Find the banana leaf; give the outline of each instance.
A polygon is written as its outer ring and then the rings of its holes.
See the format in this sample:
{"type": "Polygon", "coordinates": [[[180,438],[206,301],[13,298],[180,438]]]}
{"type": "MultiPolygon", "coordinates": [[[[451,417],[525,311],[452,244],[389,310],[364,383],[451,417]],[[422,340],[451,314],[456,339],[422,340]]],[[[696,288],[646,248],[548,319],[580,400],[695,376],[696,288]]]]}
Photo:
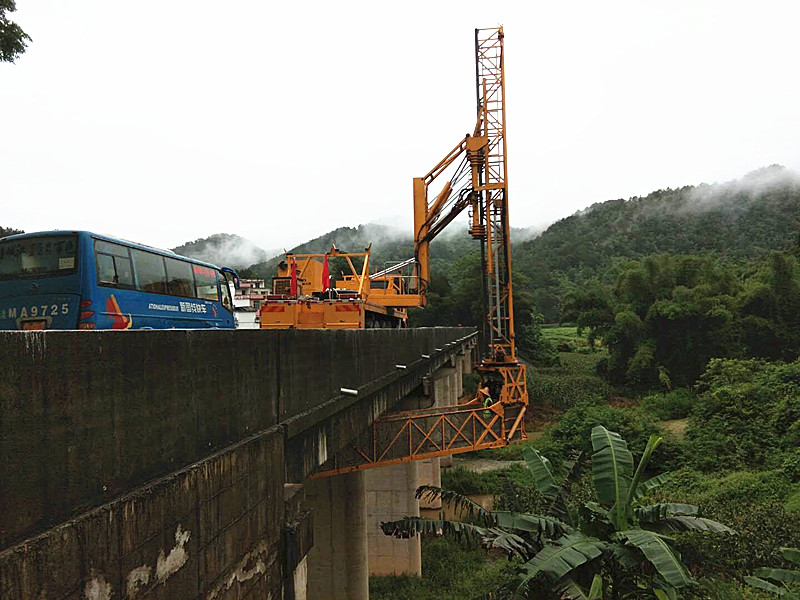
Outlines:
{"type": "Polygon", "coordinates": [[[534,549],[519,535],[494,527],[482,527],[477,525],[453,521],[427,519],[419,517],[405,517],[400,520],[380,523],[383,534],[400,539],[407,539],[418,534],[425,535],[442,535],[453,538],[468,545],[496,548],[512,554],[517,554],[524,560],[529,559],[534,549]]]}
{"type": "Polygon", "coordinates": [[[555,589],[559,595],[560,600],[588,600],[586,593],[574,580],[569,578],[555,587],[555,589]]]}
{"type": "Polygon", "coordinates": [[[640,564],[640,559],[635,555],[633,550],[625,546],[618,544],[612,545],[611,555],[623,568],[628,569],[640,564]]]}
{"type": "Polygon", "coordinates": [[[523,448],[523,457],[528,468],[533,475],[537,487],[540,493],[547,499],[554,499],[560,487],[552,474],[550,462],[533,448],[527,446],[523,448]]]}
{"type": "Polygon", "coordinates": [[[633,471],[633,458],[624,440],[618,433],[611,432],[600,425],[592,429],[591,438],[594,453],[592,457],[592,469],[596,491],[600,504],[612,507],[614,512],[613,519],[618,529],[622,529],[627,521],[627,510],[628,492],[632,481],[633,471]]]}
{"type": "Polygon", "coordinates": [[[407,539],[418,534],[446,535],[477,546],[488,532],[488,528],[476,525],[454,521],[427,519],[419,517],[405,517],[399,520],[386,522],[381,522],[380,526],[383,534],[400,539],[407,539]]]}
{"type": "Polygon", "coordinates": [[[547,514],[569,522],[571,522],[569,511],[569,495],[572,484],[579,480],[581,472],[581,460],[584,452],[577,450],[573,450],[564,464],[566,471],[566,475],[562,481],[557,492],[551,501],[547,514]]]}
{"type": "Polygon", "coordinates": [[[560,594],[561,600],[602,600],[602,587],[603,581],[601,575],[595,575],[592,582],[588,595],[573,579],[568,579],[556,586],[555,590],[560,594]]]}
{"type": "Polygon", "coordinates": [[[589,538],[578,532],[574,532],[546,546],[538,553],[524,564],[525,575],[519,588],[524,588],[530,580],[538,574],[543,573],[554,580],[560,579],[576,568],[602,555],[606,547],[605,543],[595,538],[589,538]]]}
{"type": "Polygon", "coordinates": [[[653,565],[666,582],[673,587],[678,588],[690,585],[693,581],[679,557],[669,545],[664,537],[651,531],[638,529],[619,532],[615,537],[621,540],[625,540],[643,552],[645,556],[653,565]]]}
{"type": "Polygon", "coordinates": [[[646,446],[632,479],[632,482],[629,488],[626,500],[626,510],[629,510],[633,503],[635,494],[639,484],[640,480],[646,469],[652,454],[662,441],[662,438],[656,435],[651,435],[646,446]]]}
{"type": "Polygon", "coordinates": [[[800,549],[796,548],[782,547],[779,549],[784,559],[788,561],[796,564],[800,564],[800,549]]]}
{"type": "Polygon", "coordinates": [[[798,595],[793,593],[786,589],[778,587],[773,584],[759,578],[757,577],[747,576],[743,578],[750,586],[772,593],[784,598],[793,600],[799,597],[798,595]]]}
{"type": "Polygon", "coordinates": [[[529,560],[536,550],[528,542],[518,535],[498,528],[490,528],[485,533],[481,541],[482,545],[487,548],[493,548],[501,550],[505,552],[509,555],[517,555],[523,560],[529,560]]]}
{"type": "Polygon", "coordinates": [[[722,533],[735,534],[736,532],[730,528],[722,524],[712,520],[700,517],[682,516],[677,516],[673,517],[669,517],[660,522],[655,524],[658,528],[663,528],[670,532],[689,531],[703,531],[711,533],[722,533]]]}
{"type": "Polygon", "coordinates": [[[653,591],[656,596],[658,600],[678,600],[679,597],[675,589],[663,582],[660,582],[660,585],[664,585],[666,589],[658,588],[653,588],[653,591]]]}
{"type": "Polygon", "coordinates": [[[444,502],[451,504],[460,517],[467,517],[474,518],[485,525],[489,526],[494,524],[494,519],[492,513],[467,497],[456,492],[429,485],[418,486],[415,495],[416,499],[423,499],[430,502],[440,498],[444,502]]]}
{"type": "Polygon", "coordinates": [[[757,577],[769,579],[787,584],[800,584],[800,571],[774,568],[759,568],[755,570],[755,574],[757,577]]]}
{"type": "Polygon", "coordinates": [[[632,502],[637,501],[654,489],[662,485],[673,478],[671,473],[665,473],[654,477],[653,477],[641,483],[637,486],[632,498],[632,502]]]}
{"type": "Polygon", "coordinates": [[[572,527],[552,517],[514,513],[503,511],[498,511],[493,513],[497,526],[509,529],[540,534],[548,538],[559,538],[574,531],[572,527]]]}
{"type": "Polygon", "coordinates": [[[699,511],[698,507],[694,505],[671,503],[660,503],[640,508],[634,509],[634,514],[641,524],[648,524],[661,522],[668,518],[678,516],[697,516],[699,511]]]}
{"type": "Polygon", "coordinates": [[[603,588],[603,581],[602,577],[598,574],[596,574],[593,579],[592,583],[587,600],[602,600],[603,588]]]}
{"type": "Polygon", "coordinates": [[[595,502],[586,502],[584,505],[587,510],[599,516],[601,520],[608,521],[609,514],[608,511],[595,502]]]}

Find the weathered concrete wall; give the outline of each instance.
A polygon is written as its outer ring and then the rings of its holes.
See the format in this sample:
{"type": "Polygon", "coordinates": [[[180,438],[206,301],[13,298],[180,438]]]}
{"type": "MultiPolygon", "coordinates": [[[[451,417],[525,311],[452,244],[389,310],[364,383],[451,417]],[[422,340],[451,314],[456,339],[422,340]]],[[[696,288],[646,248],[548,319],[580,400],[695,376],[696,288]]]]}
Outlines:
{"type": "Polygon", "coordinates": [[[302,559],[311,543],[309,520],[285,507],[282,495],[287,473],[296,482],[375,418],[420,384],[424,376],[448,360],[448,349],[470,332],[456,328],[423,330],[263,332],[255,331],[6,332],[0,335],[0,550],[0,598],[151,598],[280,597],[281,585],[302,586],[307,565],[302,559]],[[281,542],[280,532],[291,516],[299,523],[281,542]],[[358,397],[342,396],[342,386],[358,390],[358,397]],[[402,371],[395,366],[406,362],[414,366],[402,371]]]}
{"type": "Polygon", "coordinates": [[[155,478],[174,471],[243,438],[277,424],[276,343],[247,343],[248,332],[222,331],[207,332],[189,331],[64,332],[0,332],[0,461],[4,466],[0,474],[0,548],[92,507],[97,506],[155,478]]]}
{"type": "Polygon", "coordinates": [[[285,519],[283,475],[283,436],[279,428],[273,428],[109,503],[0,553],[0,598],[72,599],[107,600],[114,598],[160,599],[173,598],[248,598],[281,598],[281,535],[285,519]]]}
{"type": "MultiPolygon", "coordinates": [[[[351,438],[353,430],[363,430],[374,416],[372,403],[346,409],[369,395],[368,386],[388,374],[395,375],[395,364],[409,361],[465,335],[463,328],[345,331],[244,331],[0,332],[0,464],[0,549],[198,460],[253,433],[286,421],[289,439],[324,421],[331,452],[351,438]],[[362,389],[360,398],[341,398],[340,387],[362,389]]],[[[292,448],[290,468],[296,482],[319,462],[308,458],[309,452],[320,454],[308,440],[298,440],[292,448]]],[[[383,411],[397,401],[407,386],[396,384],[392,390],[380,390],[383,411]]]]}

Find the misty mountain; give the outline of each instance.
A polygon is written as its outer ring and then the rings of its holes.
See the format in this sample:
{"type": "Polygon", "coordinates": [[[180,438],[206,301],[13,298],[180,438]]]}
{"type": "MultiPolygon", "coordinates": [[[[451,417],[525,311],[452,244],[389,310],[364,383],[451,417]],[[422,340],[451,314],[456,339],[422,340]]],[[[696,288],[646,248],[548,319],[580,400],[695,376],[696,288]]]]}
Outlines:
{"type": "MultiPolygon", "coordinates": [[[[410,235],[404,236],[402,231],[388,226],[375,224],[363,224],[356,227],[340,227],[290,249],[293,253],[318,253],[327,252],[333,244],[340,250],[352,252],[361,252],[372,243],[371,256],[374,265],[376,259],[382,260],[402,260],[410,257],[413,250],[410,235]]],[[[250,265],[250,267],[240,272],[243,277],[263,278],[270,279],[275,275],[278,263],[284,258],[283,253],[250,265]]]]}
{"type": "MultiPolygon", "coordinates": [[[[559,319],[562,296],[570,286],[580,286],[594,280],[609,284],[620,261],[662,254],[710,254],[741,264],[753,264],[774,250],[786,249],[796,243],[800,229],[800,176],[784,167],[774,165],[750,173],[735,181],[654,191],[646,196],[600,202],[561,220],[541,232],[531,228],[512,230],[516,290],[529,292],[534,307],[550,321],[559,319]]],[[[412,232],[376,224],[368,224],[355,227],[341,227],[290,249],[296,253],[328,251],[333,243],[341,250],[359,252],[372,243],[372,268],[377,269],[392,261],[401,261],[413,256],[412,232]]],[[[436,286],[443,298],[461,285],[461,278],[481,246],[467,234],[466,225],[458,221],[431,243],[432,286],[436,286]]],[[[251,250],[255,245],[237,236],[220,235],[175,248],[176,252],[204,258],[218,264],[246,264],[247,252],[236,246],[241,243],[251,250]],[[214,248],[210,254],[198,255],[208,247],[214,248]],[[217,238],[225,243],[210,243],[217,238]]],[[[272,278],[282,255],[269,258],[262,252],[261,256],[239,272],[245,277],[272,278]]],[[[471,288],[466,297],[475,296],[471,288]]]]}
{"type": "Polygon", "coordinates": [[[515,269],[527,276],[539,310],[549,319],[557,319],[559,300],[565,284],[581,285],[593,279],[608,283],[613,279],[614,263],[622,259],[634,259],[661,254],[711,254],[741,263],[753,263],[775,250],[787,249],[796,243],[800,225],[800,176],[778,164],[752,172],[740,179],[725,183],[660,190],[643,197],[613,200],[595,204],[552,225],[538,237],[515,246],[515,269]]]}
{"type": "Polygon", "coordinates": [[[226,266],[238,269],[266,259],[269,256],[267,252],[251,241],[234,234],[220,233],[205,238],[201,238],[171,249],[178,254],[194,258],[215,264],[219,266],[226,266]]]}
{"type": "MultiPolygon", "coordinates": [[[[293,253],[318,253],[327,252],[333,244],[342,251],[361,252],[371,244],[371,261],[373,270],[413,257],[412,232],[384,225],[369,223],[351,227],[338,228],[290,249],[293,253]]],[[[459,257],[479,249],[479,245],[468,235],[466,225],[454,224],[431,243],[431,266],[447,266],[459,257]]],[[[252,265],[239,273],[244,277],[263,278],[269,279],[275,275],[278,263],[285,255],[281,254],[252,265]]],[[[512,239],[531,239],[541,232],[533,227],[512,230],[512,239]]]]}

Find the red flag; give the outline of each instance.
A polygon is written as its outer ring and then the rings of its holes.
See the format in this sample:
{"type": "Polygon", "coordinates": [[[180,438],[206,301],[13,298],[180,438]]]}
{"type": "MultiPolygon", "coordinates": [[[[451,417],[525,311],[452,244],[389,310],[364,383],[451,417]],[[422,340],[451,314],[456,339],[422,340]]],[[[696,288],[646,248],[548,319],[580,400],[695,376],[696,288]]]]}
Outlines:
{"type": "Polygon", "coordinates": [[[324,258],[322,273],[322,282],[323,292],[327,291],[329,287],[329,278],[328,256],[327,253],[324,258]]]}
{"type": "Polygon", "coordinates": [[[297,296],[298,291],[297,280],[297,269],[296,262],[294,258],[292,258],[291,263],[291,275],[290,294],[293,296],[297,296]]]}

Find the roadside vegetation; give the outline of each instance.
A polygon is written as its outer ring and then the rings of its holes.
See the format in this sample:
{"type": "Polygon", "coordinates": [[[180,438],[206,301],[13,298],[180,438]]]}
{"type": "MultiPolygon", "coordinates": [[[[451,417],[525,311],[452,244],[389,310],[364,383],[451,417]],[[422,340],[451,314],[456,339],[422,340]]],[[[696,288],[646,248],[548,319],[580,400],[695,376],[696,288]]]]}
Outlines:
{"type": "MultiPolygon", "coordinates": [[[[621,436],[638,465],[654,435],[664,439],[648,456],[647,477],[669,472],[660,486],[650,489],[641,501],[662,506],[695,505],[697,514],[734,531],[675,530],[664,533],[672,552],[679,558],[692,583],[675,588],[676,597],[696,599],[765,599],[777,596],[748,584],[746,578],[793,568],[782,549],[800,547],[800,360],[785,361],[756,358],[710,358],[694,384],[680,387],[613,384],[601,367],[610,350],[600,339],[590,346],[586,328],[545,326],[541,328],[544,340],[559,349],[556,363],[532,368],[528,384],[531,400],[527,442],[477,454],[476,458],[509,461],[505,468],[477,474],[462,465],[443,471],[443,489],[464,496],[494,494],[494,510],[533,515],[545,514],[550,504],[535,475],[522,461],[530,451],[547,458],[556,482],[572,472],[572,451],[582,452],[582,472],[572,480],[565,498],[567,510],[579,514],[594,502],[602,505],[591,474],[592,430],[600,426],[621,436]]],[[[405,584],[406,578],[392,578],[393,585],[373,579],[372,598],[488,598],[489,590],[476,584],[454,594],[439,578],[437,584],[427,576],[445,568],[452,579],[496,584],[494,591],[518,587],[525,560],[513,551],[511,561],[499,550],[485,551],[476,537],[471,545],[463,536],[440,537],[429,530],[423,537],[423,578],[405,584]],[[477,552],[482,559],[468,565],[449,560],[463,552],[477,552]],[[399,591],[402,585],[418,586],[404,596],[399,591]]],[[[571,597],[548,574],[538,574],[519,597],[552,598],[588,597],[594,577],[579,577],[571,597]]],[[[657,598],[656,589],[673,594],[657,586],[658,571],[644,566],[638,570],[637,592],[626,591],[626,598],[657,598]]],[[[589,560],[594,573],[604,577],[604,598],[614,598],[607,553],[589,560]]],[[[633,548],[637,561],[647,555],[633,548]]],[[[768,585],[785,585],[767,577],[768,585]]]]}
{"type": "MultiPolygon", "coordinates": [[[[529,365],[528,441],[473,456],[509,465],[490,472],[473,473],[466,461],[442,474],[443,491],[426,490],[465,508],[459,528],[411,520],[384,526],[389,534],[421,532],[424,546],[450,544],[450,549],[493,547],[456,577],[459,564],[426,552],[419,592],[405,596],[425,598],[427,573],[438,573],[444,560],[453,579],[482,577],[503,565],[494,599],[513,589],[517,598],[751,600],[797,597],[800,536],[800,239],[797,235],[800,181],[779,167],[770,167],[729,185],[659,191],[645,198],[603,203],[553,225],[541,237],[515,248],[514,302],[519,354],[529,365]],[[643,465],[639,480],[655,483],[611,499],[596,471],[600,451],[592,438],[599,430],[618,436],[632,459],[616,463],[625,479],[643,465]],[[494,495],[493,511],[469,505],[470,495],[494,495]],[[557,555],[570,545],[570,551],[560,563],[557,555]],[[717,200],[701,207],[699,197],[717,200]]],[[[431,293],[425,324],[477,324],[481,318],[476,257],[464,253],[454,260],[431,293]]],[[[488,598],[486,588],[475,587],[457,598],[488,598]]],[[[398,598],[376,591],[372,598],[398,598]]]]}

